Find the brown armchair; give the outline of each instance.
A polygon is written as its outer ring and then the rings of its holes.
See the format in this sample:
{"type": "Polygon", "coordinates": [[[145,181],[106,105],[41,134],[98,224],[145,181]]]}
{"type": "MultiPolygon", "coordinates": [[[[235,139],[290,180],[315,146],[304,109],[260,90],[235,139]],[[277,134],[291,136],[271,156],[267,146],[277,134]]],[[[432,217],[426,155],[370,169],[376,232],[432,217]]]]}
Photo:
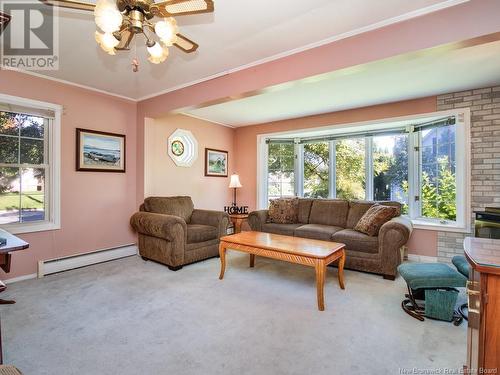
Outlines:
{"type": "Polygon", "coordinates": [[[138,233],[138,242],[139,252],[143,259],[150,259],[165,264],[172,270],[177,271],[187,264],[217,256],[220,237],[226,235],[230,217],[225,212],[195,209],[191,198],[186,196],[178,197],[147,197],[140,208],[140,212],[135,213],[131,218],[130,222],[132,226],[138,233]]]}

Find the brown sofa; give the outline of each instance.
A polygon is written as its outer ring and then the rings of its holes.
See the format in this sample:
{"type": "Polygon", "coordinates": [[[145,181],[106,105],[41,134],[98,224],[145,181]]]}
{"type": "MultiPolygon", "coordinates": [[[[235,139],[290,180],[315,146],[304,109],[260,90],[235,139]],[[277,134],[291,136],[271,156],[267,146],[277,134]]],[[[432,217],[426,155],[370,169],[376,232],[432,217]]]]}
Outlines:
{"type": "Polygon", "coordinates": [[[145,259],[150,259],[165,264],[172,270],[179,270],[184,265],[209,258],[217,256],[220,237],[226,235],[230,217],[224,212],[194,209],[192,198],[185,196],[177,197],[147,197],[140,208],[140,212],[135,213],[130,220],[131,225],[138,233],[138,245],[140,255],[145,259]]]}
{"type": "MultiPolygon", "coordinates": [[[[346,268],[381,274],[384,278],[394,280],[397,273],[397,267],[401,262],[401,255],[400,248],[407,243],[413,228],[410,220],[401,216],[394,218],[382,226],[377,237],[371,237],[367,235],[353,230],[356,224],[364,214],[375,202],[365,201],[350,201],[339,199],[313,199],[299,198],[298,222],[293,224],[285,224],[267,223],[268,210],[255,211],[250,213],[248,219],[251,230],[322,240],[338,242],[346,244],[346,268]]],[[[381,204],[400,207],[399,202],[377,202],[381,204]]]]}

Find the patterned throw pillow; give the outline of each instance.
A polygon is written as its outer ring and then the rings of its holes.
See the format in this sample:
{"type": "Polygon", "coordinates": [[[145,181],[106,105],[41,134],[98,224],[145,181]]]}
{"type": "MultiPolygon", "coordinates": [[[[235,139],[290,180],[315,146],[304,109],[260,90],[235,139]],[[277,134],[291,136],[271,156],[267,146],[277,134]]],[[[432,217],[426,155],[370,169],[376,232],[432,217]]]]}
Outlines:
{"type": "Polygon", "coordinates": [[[265,222],[270,223],[289,224],[298,222],[298,208],[299,198],[278,198],[270,201],[267,221],[265,222]]]}
{"type": "Polygon", "coordinates": [[[382,225],[394,217],[398,216],[398,211],[397,207],[385,206],[376,204],[369,208],[367,212],[363,215],[354,228],[358,232],[364,233],[370,236],[377,236],[382,225]]]}

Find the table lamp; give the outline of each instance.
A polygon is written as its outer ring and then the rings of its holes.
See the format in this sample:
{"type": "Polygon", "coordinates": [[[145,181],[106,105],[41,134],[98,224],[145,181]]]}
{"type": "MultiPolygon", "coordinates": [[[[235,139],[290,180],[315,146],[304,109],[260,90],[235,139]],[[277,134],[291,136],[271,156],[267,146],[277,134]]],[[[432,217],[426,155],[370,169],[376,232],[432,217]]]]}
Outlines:
{"type": "Polygon", "coordinates": [[[242,186],[239,179],[239,175],[237,174],[232,174],[231,177],[230,181],[229,188],[234,188],[234,193],[232,206],[236,207],[236,190],[237,188],[241,188],[242,186]]]}

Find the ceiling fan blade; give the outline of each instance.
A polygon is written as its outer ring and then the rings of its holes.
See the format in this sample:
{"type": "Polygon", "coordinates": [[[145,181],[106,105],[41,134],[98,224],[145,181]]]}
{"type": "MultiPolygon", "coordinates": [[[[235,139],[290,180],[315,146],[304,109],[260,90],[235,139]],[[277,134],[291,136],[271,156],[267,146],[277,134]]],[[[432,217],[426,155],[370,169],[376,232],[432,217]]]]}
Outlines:
{"type": "Polygon", "coordinates": [[[134,34],[128,30],[123,30],[121,33],[121,39],[119,44],[114,48],[117,50],[130,50],[129,46],[134,36],[134,34]]]}
{"type": "Polygon", "coordinates": [[[95,7],[95,4],[88,2],[81,1],[65,0],[38,0],[47,5],[61,7],[61,8],[65,8],[81,10],[90,11],[94,11],[95,7]]]}
{"type": "Polygon", "coordinates": [[[0,12],[0,33],[6,28],[9,23],[11,19],[11,16],[7,14],[0,12]]]}
{"type": "Polygon", "coordinates": [[[175,46],[187,53],[191,53],[196,51],[198,49],[199,45],[181,34],[177,34],[177,40],[174,44],[174,47],[175,46]]]}
{"type": "Polygon", "coordinates": [[[165,1],[161,1],[151,5],[150,11],[157,16],[164,17],[176,16],[181,15],[187,15],[205,13],[209,13],[214,12],[214,4],[213,0],[169,0],[165,1]]]}

